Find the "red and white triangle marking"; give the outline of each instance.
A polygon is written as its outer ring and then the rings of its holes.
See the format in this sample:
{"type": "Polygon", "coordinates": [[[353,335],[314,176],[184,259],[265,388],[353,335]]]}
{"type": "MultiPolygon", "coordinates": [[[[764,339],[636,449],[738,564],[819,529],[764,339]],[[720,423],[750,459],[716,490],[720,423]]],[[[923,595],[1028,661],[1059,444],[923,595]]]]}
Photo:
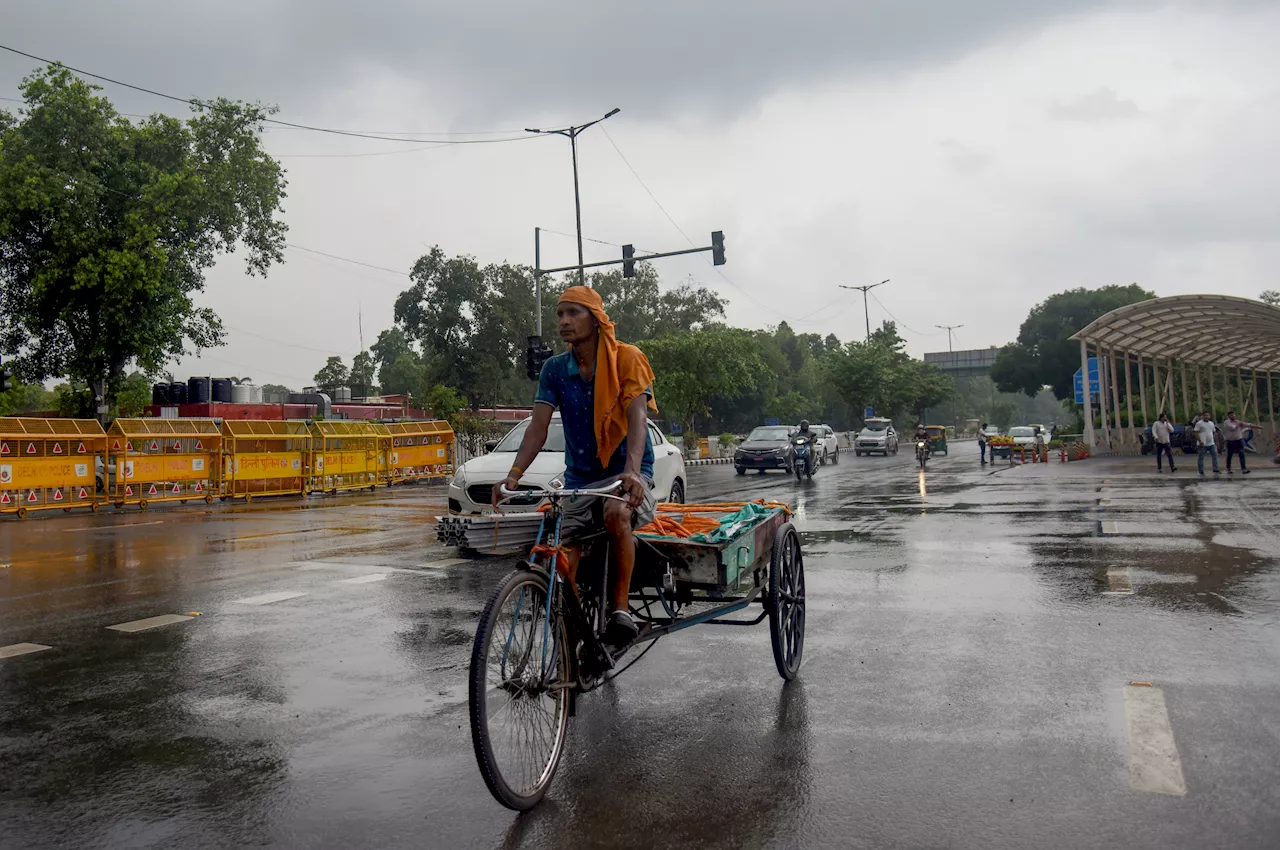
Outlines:
{"type": "Polygon", "coordinates": [[[0,455],[10,455],[10,450],[7,442],[0,442],[0,455]]]}
{"type": "Polygon", "coordinates": [[[174,494],[178,494],[181,492],[180,483],[175,482],[170,492],[174,494]]]}
{"type": "Polygon", "coordinates": [[[26,452],[28,454],[35,454],[36,450],[33,442],[29,442],[26,452]]]}
{"type": "Polygon", "coordinates": [[[201,482],[197,481],[194,486],[194,492],[202,492],[203,488],[201,482]]]}
{"type": "Polygon", "coordinates": [[[55,443],[53,451],[53,454],[58,455],[63,454],[62,449],[60,443],[55,443]]]}
{"type": "Polygon", "coordinates": [[[174,451],[182,451],[180,441],[175,439],[173,446],[174,451]]]}
{"type": "Polygon", "coordinates": [[[202,451],[203,449],[202,441],[197,440],[194,447],[194,451],[202,451]]]}
{"type": "Polygon", "coordinates": [[[88,497],[86,488],[81,487],[78,493],[77,499],[84,499],[88,497]]]}
{"type": "Polygon", "coordinates": [[[157,489],[154,483],[152,483],[148,491],[148,495],[157,495],[157,489]]]}
{"type": "Polygon", "coordinates": [[[86,448],[83,442],[78,444],[77,453],[82,454],[86,453],[86,448]]]}
{"type": "Polygon", "coordinates": [[[130,485],[127,485],[125,492],[126,497],[132,497],[134,494],[130,485]]]}
{"type": "Polygon", "coordinates": [[[27,499],[28,502],[34,502],[38,501],[37,497],[33,489],[32,491],[29,492],[27,499]]]}
{"type": "Polygon", "coordinates": [[[63,499],[62,493],[60,489],[59,490],[55,490],[54,494],[53,501],[58,502],[62,501],[63,499]]]}
{"type": "Polygon", "coordinates": [[[0,504],[6,505],[10,504],[11,500],[8,492],[0,494],[0,504]]]}
{"type": "Polygon", "coordinates": [[[150,446],[150,451],[159,451],[160,447],[158,441],[153,440],[150,446]]]}

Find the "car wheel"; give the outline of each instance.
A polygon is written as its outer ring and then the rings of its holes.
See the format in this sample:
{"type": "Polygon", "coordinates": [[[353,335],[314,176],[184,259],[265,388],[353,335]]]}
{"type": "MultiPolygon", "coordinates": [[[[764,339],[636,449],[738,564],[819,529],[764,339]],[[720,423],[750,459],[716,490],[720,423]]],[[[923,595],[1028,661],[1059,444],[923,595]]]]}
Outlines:
{"type": "Polygon", "coordinates": [[[834,465],[838,464],[839,460],[839,450],[837,447],[836,453],[832,456],[831,463],[834,465]]]}
{"type": "Polygon", "coordinates": [[[764,475],[766,472],[766,470],[762,468],[757,470],[759,475],[764,475]]]}
{"type": "Polygon", "coordinates": [[[855,449],[855,457],[860,457],[862,456],[862,452],[858,450],[855,449]]]}
{"type": "Polygon", "coordinates": [[[673,484],[668,501],[675,504],[683,504],[685,499],[684,485],[678,478],[673,484]]]}
{"type": "Polygon", "coordinates": [[[827,460],[826,453],[824,452],[819,459],[819,466],[826,466],[827,460]]]}
{"type": "Polygon", "coordinates": [[[740,476],[745,475],[746,471],[745,467],[735,467],[736,473],[740,476]]]}

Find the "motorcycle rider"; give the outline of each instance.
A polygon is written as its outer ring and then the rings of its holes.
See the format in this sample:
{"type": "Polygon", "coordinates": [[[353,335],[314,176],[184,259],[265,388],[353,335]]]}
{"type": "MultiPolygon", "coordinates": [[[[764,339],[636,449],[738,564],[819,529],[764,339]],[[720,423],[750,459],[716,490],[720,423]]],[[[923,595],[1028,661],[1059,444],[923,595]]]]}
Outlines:
{"type": "Polygon", "coordinates": [[[808,463],[813,463],[816,457],[815,434],[811,431],[809,423],[807,419],[801,419],[795,438],[805,438],[809,446],[809,459],[808,463]]]}
{"type": "Polygon", "coordinates": [[[913,440],[918,444],[924,442],[924,449],[927,454],[931,454],[930,437],[928,432],[924,424],[918,424],[913,440]]]}

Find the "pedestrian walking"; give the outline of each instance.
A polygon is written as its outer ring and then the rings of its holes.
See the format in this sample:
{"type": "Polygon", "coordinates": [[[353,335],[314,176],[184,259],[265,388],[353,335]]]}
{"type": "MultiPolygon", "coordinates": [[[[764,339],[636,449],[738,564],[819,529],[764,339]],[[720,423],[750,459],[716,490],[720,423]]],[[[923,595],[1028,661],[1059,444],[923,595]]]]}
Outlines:
{"type": "Polygon", "coordinates": [[[1228,474],[1233,474],[1232,465],[1232,458],[1238,455],[1242,474],[1249,474],[1245,457],[1245,433],[1256,425],[1237,419],[1234,411],[1228,411],[1226,419],[1221,427],[1227,450],[1227,460],[1226,465],[1228,474]]]}
{"type": "Polygon", "coordinates": [[[1194,430],[1197,439],[1198,461],[1198,471],[1201,476],[1205,476],[1204,459],[1206,454],[1210,455],[1212,460],[1212,469],[1215,475],[1220,475],[1219,462],[1219,454],[1215,439],[1215,433],[1217,429],[1208,411],[1203,411],[1200,420],[1195,423],[1194,430]]]}
{"type": "Polygon", "coordinates": [[[986,433],[988,425],[984,422],[978,432],[978,443],[980,450],[981,464],[986,466],[986,452],[987,448],[986,433]]]}
{"type": "Polygon", "coordinates": [[[1157,422],[1152,425],[1152,434],[1156,455],[1158,473],[1162,471],[1162,456],[1167,455],[1171,473],[1176,471],[1171,444],[1171,438],[1173,434],[1173,427],[1165,413],[1160,413],[1157,422]]]}

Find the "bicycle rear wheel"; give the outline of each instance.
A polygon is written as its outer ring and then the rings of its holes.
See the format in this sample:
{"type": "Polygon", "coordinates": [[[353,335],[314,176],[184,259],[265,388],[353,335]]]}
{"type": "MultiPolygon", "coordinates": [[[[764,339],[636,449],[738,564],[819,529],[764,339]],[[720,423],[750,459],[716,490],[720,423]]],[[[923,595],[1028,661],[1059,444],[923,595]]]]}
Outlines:
{"type": "Polygon", "coordinates": [[[567,726],[571,669],[564,623],[557,615],[547,622],[548,577],[539,572],[518,569],[507,576],[493,594],[480,617],[470,666],[469,711],[473,743],[480,771],[489,790],[500,803],[515,810],[528,810],[540,801],[550,785],[563,750],[567,726]]]}

